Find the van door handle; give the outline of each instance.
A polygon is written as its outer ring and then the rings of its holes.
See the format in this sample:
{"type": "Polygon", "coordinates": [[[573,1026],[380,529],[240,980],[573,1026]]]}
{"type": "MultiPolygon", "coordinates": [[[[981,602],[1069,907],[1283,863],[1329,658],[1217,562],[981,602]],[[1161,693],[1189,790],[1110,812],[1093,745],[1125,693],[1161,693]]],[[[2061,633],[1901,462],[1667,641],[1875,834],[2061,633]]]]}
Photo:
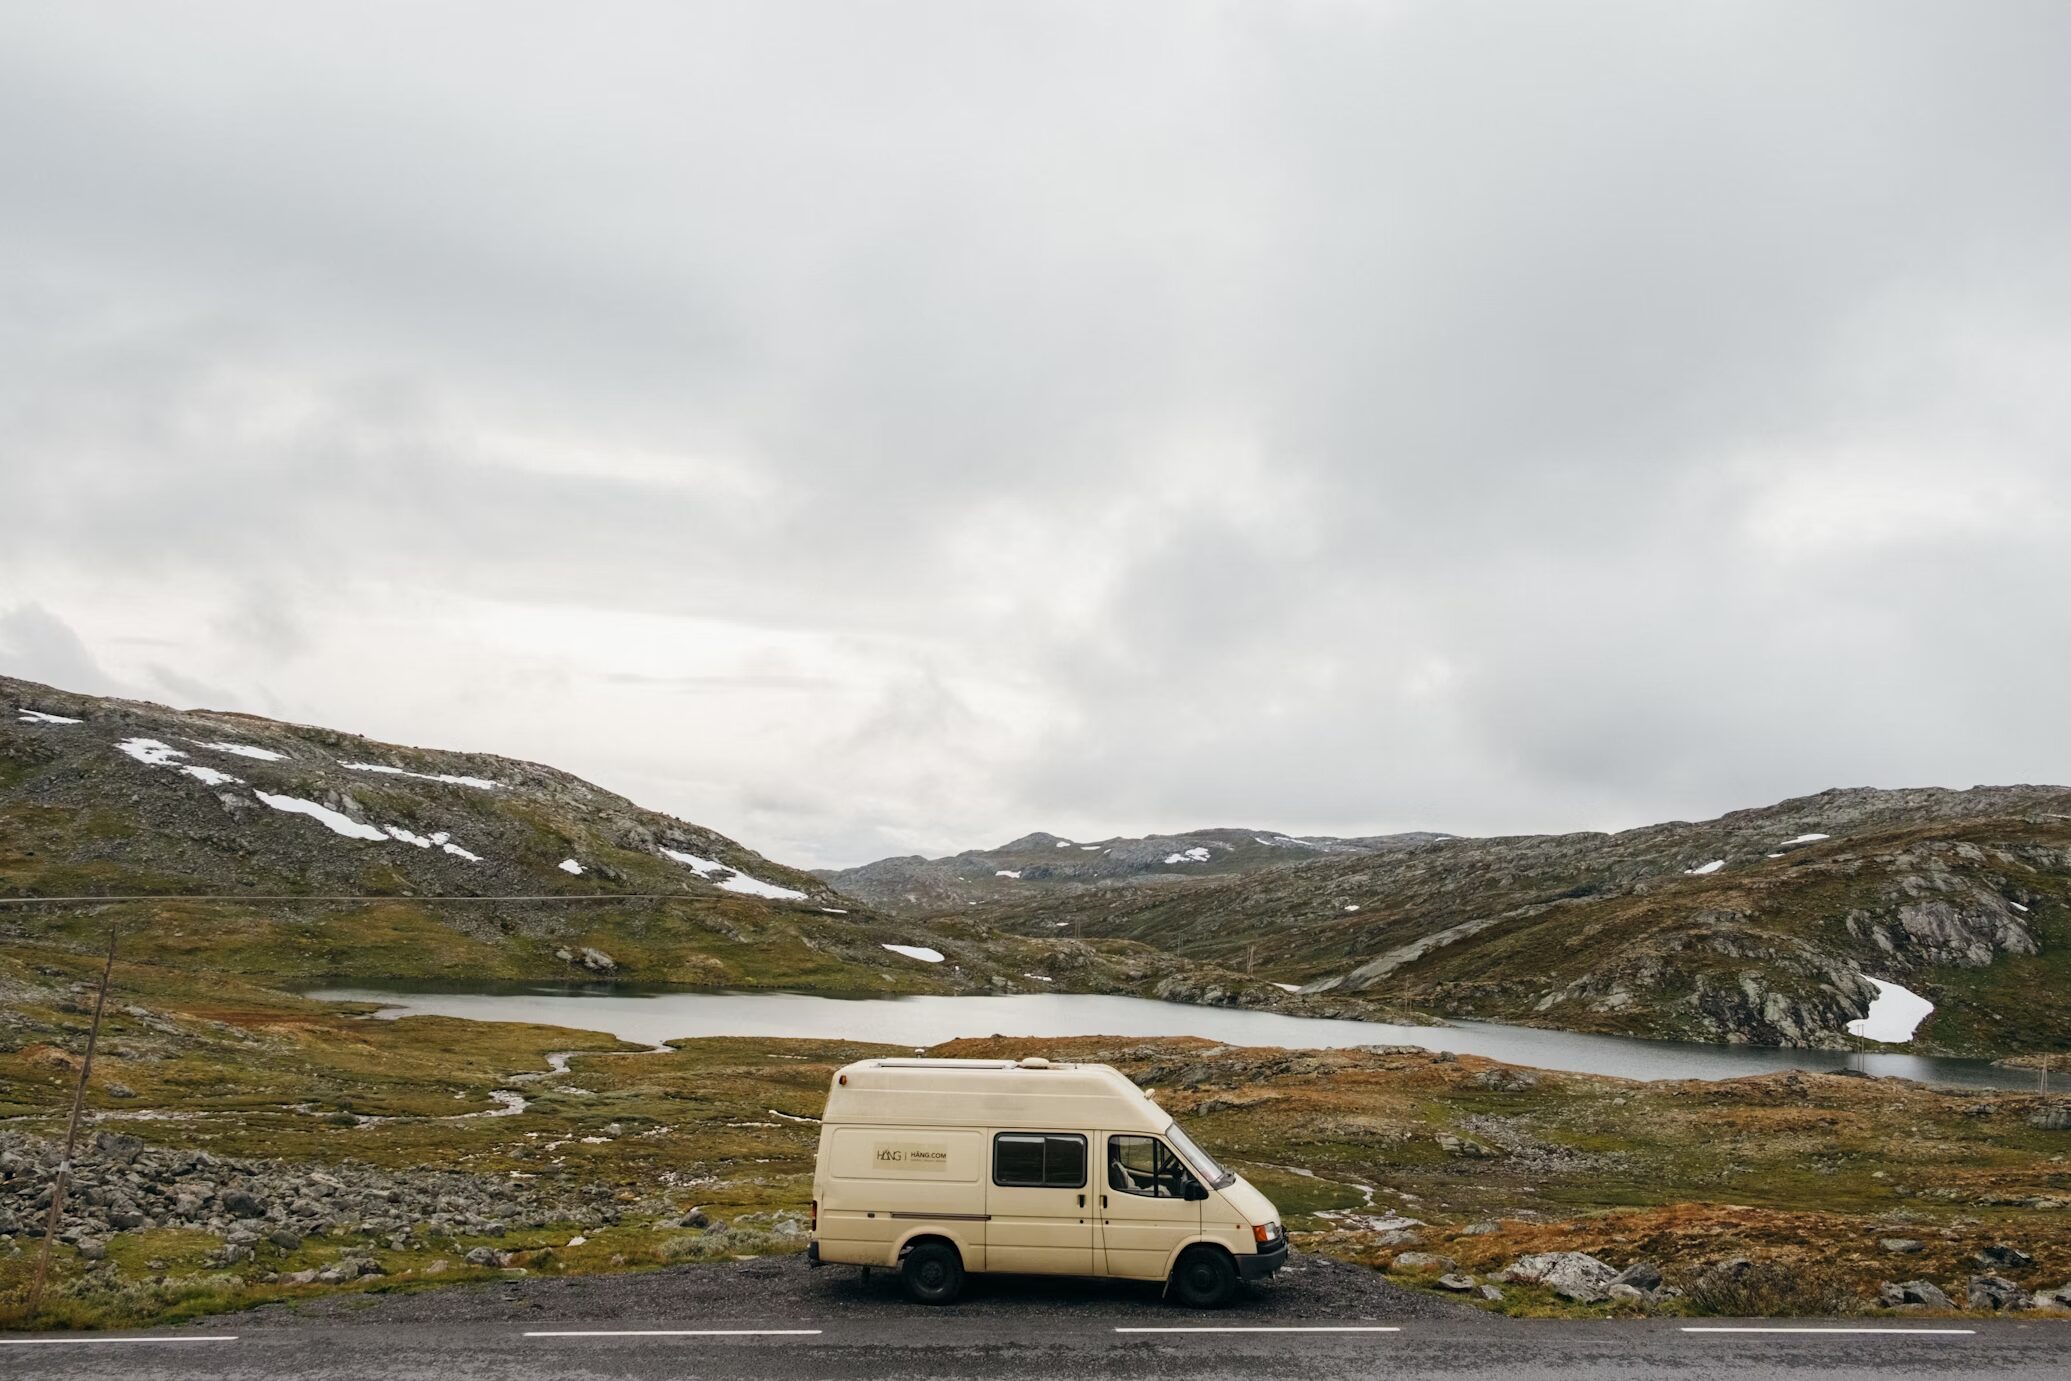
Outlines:
{"type": "Polygon", "coordinates": [[[1108,1197],[1105,1193],[1100,1196],[1100,1205],[1104,1211],[1108,1206],[1108,1197]]]}
{"type": "Polygon", "coordinates": [[[1086,1203],[1086,1196],[1084,1193],[1080,1193],[1077,1197],[1077,1202],[1079,1207],[1083,1208],[1086,1203]]]}

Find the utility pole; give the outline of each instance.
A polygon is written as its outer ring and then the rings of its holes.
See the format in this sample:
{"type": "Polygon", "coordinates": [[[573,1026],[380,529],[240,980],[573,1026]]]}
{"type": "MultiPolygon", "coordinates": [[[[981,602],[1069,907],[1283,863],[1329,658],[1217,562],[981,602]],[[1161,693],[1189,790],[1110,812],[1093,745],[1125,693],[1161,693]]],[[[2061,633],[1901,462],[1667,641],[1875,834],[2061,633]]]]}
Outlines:
{"type": "Polygon", "coordinates": [[[59,1228],[75,1151],[84,1102],[116,952],[117,929],[110,927],[108,950],[84,1055],[72,1102],[64,1152],[56,1173],[49,1212],[27,1301],[27,1315],[33,1319],[38,1309],[46,1278],[52,1245],[59,1228]]]}

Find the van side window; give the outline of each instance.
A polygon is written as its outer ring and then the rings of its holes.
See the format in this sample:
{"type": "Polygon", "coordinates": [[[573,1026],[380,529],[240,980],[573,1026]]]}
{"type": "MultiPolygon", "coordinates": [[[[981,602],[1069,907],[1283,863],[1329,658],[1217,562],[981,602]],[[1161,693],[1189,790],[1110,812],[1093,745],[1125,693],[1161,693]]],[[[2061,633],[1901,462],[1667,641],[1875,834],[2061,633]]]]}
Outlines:
{"type": "Polygon", "coordinates": [[[993,1181],[997,1186],[1010,1187],[1082,1188],[1086,1185],[1087,1143],[1084,1136],[1048,1133],[1000,1133],[995,1136],[993,1181]]]}
{"type": "Polygon", "coordinates": [[[1176,1155],[1159,1139],[1151,1136],[1114,1134],[1108,1137],[1108,1182],[1111,1190],[1157,1198],[1183,1198],[1190,1177],[1176,1155]]]}

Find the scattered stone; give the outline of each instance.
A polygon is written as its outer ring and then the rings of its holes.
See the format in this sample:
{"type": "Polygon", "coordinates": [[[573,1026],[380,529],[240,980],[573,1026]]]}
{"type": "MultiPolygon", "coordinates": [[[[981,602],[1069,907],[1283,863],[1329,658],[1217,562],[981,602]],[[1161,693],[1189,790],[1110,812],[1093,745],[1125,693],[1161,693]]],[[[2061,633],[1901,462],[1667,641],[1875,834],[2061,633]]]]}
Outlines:
{"type": "Polygon", "coordinates": [[[1923,1243],[1916,1239],[1898,1238],[1885,1238],[1879,1240],[1879,1247],[1887,1253],[1900,1254],[1917,1254],[1923,1250],[1923,1243]]]}
{"type": "Polygon", "coordinates": [[[1477,1290],[1477,1283],[1472,1276],[1462,1273],[1452,1272],[1440,1276],[1433,1282],[1437,1288],[1458,1293],[1471,1293],[1477,1290]]]}
{"type": "Polygon", "coordinates": [[[1416,1247],[1421,1245],[1423,1239],[1415,1232],[1406,1228],[1397,1228],[1378,1232],[1375,1239],[1377,1245],[1389,1247],[1416,1247]]]}
{"type": "Polygon", "coordinates": [[[479,1246],[470,1250],[466,1255],[465,1259],[468,1264],[482,1267],[499,1265],[499,1253],[487,1246],[479,1246]]]}
{"type": "Polygon", "coordinates": [[[75,1247],[80,1257],[89,1261],[99,1261],[105,1259],[108,1250],[104,1242],[90,1238],[82,1238],[75,1243],[75,1247]]]}
{"type": "Polygon", "coordinates": [[[1460,1235],[1465,1236],[1495,1235],[1501,1233],[1502,1229],[1500,1223],[1493,1220],[1483,1220],[1468,1225],[1460,1230],[1460,1235]]]}
{"type": "Polygon", "coordinates": [[[223,1193],[220,1201],[225,1211],[239,1218],[263,1218],[267,1212],[267,1205],[254,1194],[242,1189],[234,1189],[223,1193]]]}
{"type": "Polygon", "coordinates": [[[1615,1281],[1606,1288],[1606,1297],[1609,1301],[1644,1305],[1649,1299],[1648,1292],[1632,1284],[1615,1281]]]}
{"type": "Polygon", "coordinates": [[[269,1233],[266,1240],[283,1252],[292,1252],[298,1250],[301,1244],[300,1236],[282,1227],[269,1233]]]}
{"type": "Polygon", "coordinates": [[[349,1283],[357,1279],[362,1272],[363,1262],[354,1258],[344,1258],[323,1268],[316,1273],[315,1279],[318,1283],[331,1284],[349,1283]]]}

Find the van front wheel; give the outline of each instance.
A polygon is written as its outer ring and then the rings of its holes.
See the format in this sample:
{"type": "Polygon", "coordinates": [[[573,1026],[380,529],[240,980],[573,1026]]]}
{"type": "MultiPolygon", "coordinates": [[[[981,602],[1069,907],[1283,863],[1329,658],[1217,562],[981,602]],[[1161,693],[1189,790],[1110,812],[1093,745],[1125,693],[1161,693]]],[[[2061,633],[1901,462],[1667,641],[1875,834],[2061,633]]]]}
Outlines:
{"type": "Polygon", "coordinates": [[[1226,1253],[1211,1247],[1195,1247],[1182,1254],[1173,1273],[1173,1286],[1181,1302],[1193,1308],[1220,1308],[1229,1303],[1235,1293],[1238,1277],[1233,1263],[1226,1253]]]}
{"type": "Polygon", "coordinates": [[[925,1242],[912,1247],[905,1256],[902,1265],[902,1281],[909,1298],[922,1304],[943,1305],[952,1303],[958,1298],[965,1280],[959,1255],[954,1248],[940,1242],[925,1242]]]}

